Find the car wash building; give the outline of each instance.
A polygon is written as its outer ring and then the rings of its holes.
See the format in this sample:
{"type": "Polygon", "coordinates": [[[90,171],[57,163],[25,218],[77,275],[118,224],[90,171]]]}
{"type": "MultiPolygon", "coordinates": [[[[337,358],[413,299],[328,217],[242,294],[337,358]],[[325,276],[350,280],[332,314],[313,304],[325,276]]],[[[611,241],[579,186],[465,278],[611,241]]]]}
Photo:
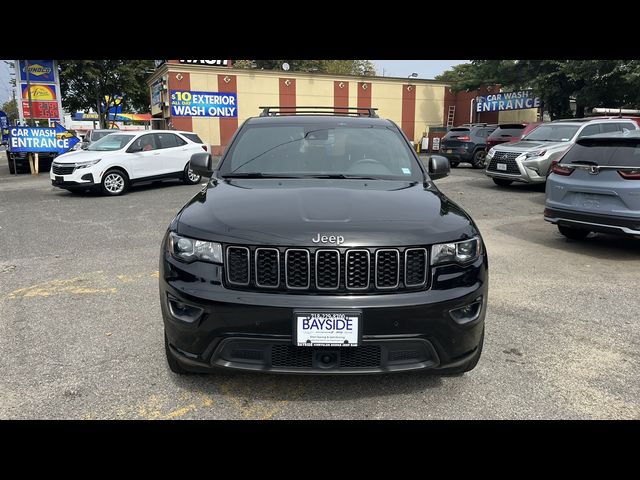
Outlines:
{"type": "Polygon", "coordinates": [[[268,70],[232,68],[232,62],[225,60],[168,60],[156,62],[156,71],[148,78],[151,100],[152,128],[193,131],[211,146],[214,154],[220,154],[238,127],[246,119],[260,114],[259,106],[278,106],[282,107],[313,106],[334,107],[338,112],[340,107],[377,107],[379,116],[394,121],[411,141],[418,143],[426,136],[441,136],[446,128],[471,122],[497,123],[504,121],[536,121],[537,108],[507,110],[478,105],[499,92],[499,86],[485,87],[476,91],[453,93],[446,83],[428,79],[350,76],[268,70]]]}

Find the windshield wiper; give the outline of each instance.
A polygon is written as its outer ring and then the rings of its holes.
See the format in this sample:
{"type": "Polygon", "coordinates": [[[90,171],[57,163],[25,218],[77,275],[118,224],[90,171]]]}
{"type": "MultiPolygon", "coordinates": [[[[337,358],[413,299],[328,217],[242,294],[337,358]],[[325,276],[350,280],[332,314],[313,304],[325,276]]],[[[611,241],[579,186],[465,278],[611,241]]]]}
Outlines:
{"type": "Polygon", "coordinates": [[[332,179],[348,179],[369,180],[382,180],[378,177],[364,176],[359,175],[337,174],[312,174],[310,175],[305,175],[306,178],[332,179]]]}
{"type": "Polygon", "coordinates": [[[342,174],[314,174],[294,175],[273,173],[251,172],[242,173],[236,172],[238,173],[231,173],[221,176],[224,178],[274,178],[297,179],[309,178],[320,179],[346,179],[369,180],[382,180],[377,177],[342,174]]]}
{"type": "Polygon", "coordinates": [[[223,175],[222,174],[222,178],[303,178],[305,177],[295,175],[279,174],[275,174],[256,172],[250,172],[242,173],[236,172],[238,173],[231,173],[223,175]]]}

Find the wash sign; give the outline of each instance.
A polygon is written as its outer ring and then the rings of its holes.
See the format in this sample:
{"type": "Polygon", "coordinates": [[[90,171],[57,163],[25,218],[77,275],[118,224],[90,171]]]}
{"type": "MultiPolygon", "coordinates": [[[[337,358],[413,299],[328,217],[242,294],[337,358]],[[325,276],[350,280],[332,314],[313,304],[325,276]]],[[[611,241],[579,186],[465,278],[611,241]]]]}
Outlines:
{"type": "Polygon", "coordinates": [[[532,90],[522,90],[524,91],[506,92],[501,92],[496,94],[477,97],[476,112],[487,112],[524,109],[538,108],[541,103],[539,98],[533,96],[532,90]]]}
{"type": "Polygon", "coordinates": [[[219,92],[209,92],[189,91],[171,90],[171,116],[213,117],[235,118],[238,116],[237,103],[237,97],[235,93],[219,92]]]}
{"type": "Polygon", "coordinates": [[[79,139],[57,124],[55,128],[15,127],[9,128],[9,148],[11,152],[56,152],[60,154],[64,153],[71,149],[79,140],[79,139]]]}

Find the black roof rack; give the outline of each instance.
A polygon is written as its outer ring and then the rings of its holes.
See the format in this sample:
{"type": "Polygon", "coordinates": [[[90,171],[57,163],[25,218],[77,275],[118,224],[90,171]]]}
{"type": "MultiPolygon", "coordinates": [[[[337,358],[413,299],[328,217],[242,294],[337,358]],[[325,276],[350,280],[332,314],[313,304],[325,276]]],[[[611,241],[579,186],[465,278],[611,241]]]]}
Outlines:
{"type": "Polygon", "coordinates": [[[330,115],[365,116],[378,119],[377,108],[365,107],[354,107],[314,106],[260,106],[261,112],[260,117],[283,115],[330,115]]]}

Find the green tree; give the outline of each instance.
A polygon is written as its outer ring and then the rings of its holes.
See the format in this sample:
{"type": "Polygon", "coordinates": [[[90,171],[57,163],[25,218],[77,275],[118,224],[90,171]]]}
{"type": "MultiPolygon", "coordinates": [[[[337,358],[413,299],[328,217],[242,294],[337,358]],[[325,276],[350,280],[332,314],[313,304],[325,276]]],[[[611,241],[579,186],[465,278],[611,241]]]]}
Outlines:
{"type": "Polygon", "coordinates": [[[289,64],[290,72],[313,72],[339,75],[372,76],[376,74],[375,67],[372,61],[366,60],[238,60],[234,62],[234,67],[239,68],[252,68],[270,70],[282,70],[282,65],[285,63],[289,64]]]}
{"type": "Polygon", "coordinates": [[[0,106],[0,110],[6,112],[10,124],[13,124],[15,120],[19,118],[19,114],[16,100],[13,98],[4,103],[0,106]]]}
{"type": "Polygon", "coordinates": [[[114,106],[114,100],[117,95],[122,95],[121,111],[149,112],[149,91],[146,85],[146,78],[154,66],[152,60],[60,60],[59,64],[63,106],[69,112],[86,111],[92,108],[96,110],[100,117],[100,128],[107,128],[108,122],[108,110],[114,106]],[[110,101],[105,104],[105,97],[109,97],[110,101]]]}
{"type": "Polygon", "coordinates": [[[543,101],[544,109],[550,112],[552,118],[573,116],[570,106],[570,99],[576,99],[576,116],[581,117],[589,110],[596,107],[637,108],[640,104],[640,61],[618,60],[476,60],[470,63],[458,65],[435,78],[448,82],[454,91],[477,88],[482,85],[499,84],[506,89],[532,89],[543,101]]]}

